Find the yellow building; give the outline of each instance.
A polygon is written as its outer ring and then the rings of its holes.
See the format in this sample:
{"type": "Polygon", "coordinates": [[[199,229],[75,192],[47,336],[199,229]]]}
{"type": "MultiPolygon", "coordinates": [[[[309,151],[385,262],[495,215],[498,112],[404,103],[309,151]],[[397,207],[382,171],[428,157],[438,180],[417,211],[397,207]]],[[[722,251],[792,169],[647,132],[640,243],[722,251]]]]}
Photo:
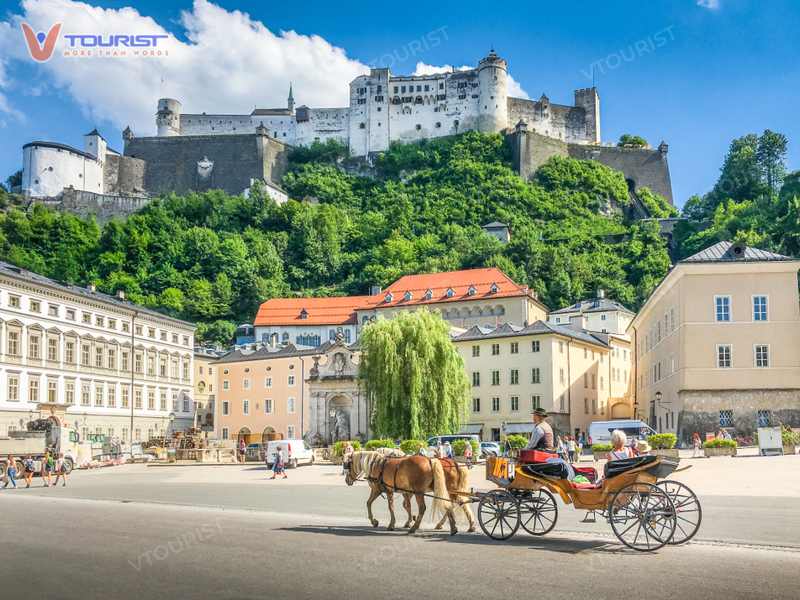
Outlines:
{"type": "Polygon", "coordinates": [[[685,443],[696,433],[704,436],[723,427],[739,433],[752,433],[759,425],[800,424],[800,315],[797,274],[800,260],[729,242],[721,242],[678,263],[657,287],[627,329],[636,350],[635,364],[636,398],[639,412],[656,430],[676,433],[685,443]]]}
{"type": "Polygon", "coordinates": [[[530,435],[533,425],[531,412],[540,405],[552,415],[552,424],[558,436],[586,434],[590,422],[619,418],[630,418],[632,411],[629,389],[631,378],[631,345],[625,336],[590,332],[581,329],[586,319],[575,318],[569,328],[539,320],[524,327],[505,323],[496,328],[474,326],[452,340],[464,359],[468,376],[472,385],[472,410],[467,432],[481,434],[483,440],[499,440],[505,434],[530,435]]]}

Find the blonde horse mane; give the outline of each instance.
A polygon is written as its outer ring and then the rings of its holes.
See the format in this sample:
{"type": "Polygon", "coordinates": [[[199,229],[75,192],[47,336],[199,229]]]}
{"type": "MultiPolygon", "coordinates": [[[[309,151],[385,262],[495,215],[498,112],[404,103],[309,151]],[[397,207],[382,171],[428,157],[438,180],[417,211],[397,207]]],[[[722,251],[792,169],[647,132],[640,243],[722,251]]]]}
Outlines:
{"type": "Polygon", "coordinates": [[[381,453],[373,451],[358,451],[353,453],[351,459],[352,463],[352,467],[356,477],[360,477],[362,475],[370,476],[374,464],[378,461],[383,459],[384,457],[381,453]]]}
{"type": "Polygon", "coordinates": [[[382,455],[389,457],[402,457],[406,456],[405,452],[397,448],[388,448],[382,447],[380,448],[376,448],[375,451],[382,455]]]}

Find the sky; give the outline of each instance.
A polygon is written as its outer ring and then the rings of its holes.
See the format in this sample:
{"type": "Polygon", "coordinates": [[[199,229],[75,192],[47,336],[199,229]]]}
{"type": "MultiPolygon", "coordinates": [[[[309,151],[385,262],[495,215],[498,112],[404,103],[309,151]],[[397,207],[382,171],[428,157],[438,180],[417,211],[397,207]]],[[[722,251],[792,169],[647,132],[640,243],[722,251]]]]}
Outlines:
{"type": "Polygon", "coordinates": [[[675,204],[711,189],[732,139],[768,129],[785,134],[789,141],[788,170],[800,169],[800,122],[797,118],[800,6],[797,1],[711,0],[616,0],[612,2],[565,0],[545,5],[533,2],[388,4],[361,1],[285,3],[242,0],[112,1],[85,3],[68,0],[25,0],[8,6],[0,21],[0,181],[22,167],[22,144],[41,139],[83,148],[83,135],[97,127],[112,149],[123,151],[121,132],[128,125],[137,136],[155,135],[156,102],[162,96],[180,100],[184,112],[249,114],[254,108],[284,107],[291,81],[296,103],[315,107],[348,106],[349,82],[373,66],[388,66],[396,76],[429,71],[449,65],[474,66],[492,47],[507,61],[511,96],[538,99],[544,92],[553,103],[573,105],[573,90],[596,85],[600,97],[601,141],[615,143],[624,132],[644,137],[652,146],[667,142],[675,204]],[[68,35],[116,34],[163,35],[150,50],[162,56],[104,56],[64,57],[68,35]],[[51,60],[35,63],[26,46],[22,23],[29,24],[33,32],[48,32],[57,22],[63,25],[51,60]]]}

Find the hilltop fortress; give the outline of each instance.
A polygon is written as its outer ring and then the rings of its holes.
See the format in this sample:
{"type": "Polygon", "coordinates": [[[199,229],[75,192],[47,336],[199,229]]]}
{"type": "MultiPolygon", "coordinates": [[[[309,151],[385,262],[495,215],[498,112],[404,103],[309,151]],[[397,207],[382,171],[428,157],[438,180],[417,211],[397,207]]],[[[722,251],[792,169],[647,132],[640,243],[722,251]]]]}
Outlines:
{"type": "Polygon", "coordinates": [[[334,108],[296,107],[290,85],[286,108],[255,109],[250,115],[183,114],[178,99],[159,99],[156,114],[157,136],[138,137],[128,128],[123,132],[124,150],[121,154],[109,149],[96,130],[85,136],[84,151],[49,142],[34,142],[24,145],[22,193],[28,197],[46,199],[78,214],[90,212],[100,203],[104,221],[114,216],[114,205],[123,217],[156,193],[222,189],[231,194],[244,194],[256,178],[265,182],[269,193],[279,202],[287,197],[279,186],[288,169],[288,159],[293,147],[336,139],[346,142],[354,155],[371,162],[378,153],[388,151],[391,141],[410,142],[474,131],[511,134],[519,175],[528,180],[551,155],[593,160],[625,173],[631,192],[646,186],[672,203],[666,143],[657,148],[622,148],[600,142],[599,96],[595,87],[574,91],[574,106],[554,104],[543,94],[538,101],[509,97],[506,62],[492,51],[473,69],[415,76],[393,76],[388,68],[376,68],[350,82],[350,106],[334,108]]]}

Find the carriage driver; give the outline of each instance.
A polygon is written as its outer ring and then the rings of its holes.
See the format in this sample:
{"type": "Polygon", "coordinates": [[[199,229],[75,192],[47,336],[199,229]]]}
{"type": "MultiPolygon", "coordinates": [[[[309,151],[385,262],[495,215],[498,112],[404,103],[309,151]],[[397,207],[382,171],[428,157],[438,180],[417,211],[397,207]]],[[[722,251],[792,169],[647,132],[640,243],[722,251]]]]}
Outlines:
{"type": "Polygon", "coordinates": [[[552,427],[546,421],[549,415],[543,408],[539,407],[533,411],[534,428],[531,435],[530,441],[525,448],[527,450],[536,450],[551,453],[555,453],[554,444],[554,436],[552,427]]]}

